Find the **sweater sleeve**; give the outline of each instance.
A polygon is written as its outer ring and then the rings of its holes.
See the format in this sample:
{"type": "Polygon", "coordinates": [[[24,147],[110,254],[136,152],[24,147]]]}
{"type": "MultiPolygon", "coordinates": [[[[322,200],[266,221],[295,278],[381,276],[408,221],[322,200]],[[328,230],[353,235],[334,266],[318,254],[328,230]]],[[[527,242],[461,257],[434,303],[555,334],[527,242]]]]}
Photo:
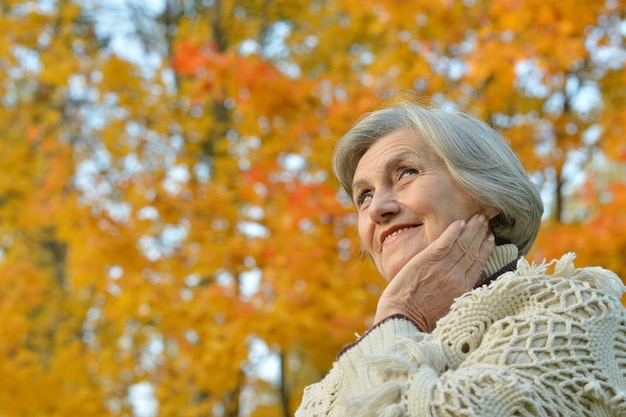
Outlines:
{"type": "Polygon", "coordinates": [[[306,406],[296,416],[384,416],[388,417],[501,416],[626,416],[626,313],[618,298],[624,289],[617,277],[603,270],[591,268],[576,270],[566,262],[557,264],[553,275],[545,275],[545,268],[532,268],[526,264],[489,288],[477,290],[455,304],[451,313],[439,322],[432,335],[399,330],[396,326],[403,321],[399,318],[366,334],[358,344],[339,358],[328,377],[305,394],[308,402],[329,398],[327,389],[330,381],[339,381],[331,401],[314,410],[306,406]]]}
{"type": "Polygon", "coordinates": [[[400,315],[394,315],[382,321],[372,328],[355,342],[343,349],[330,371],[323,380],[306,388],[304,392],[301,404],[295,415],[297,417],[326,416],[345,416],[346,397],[353,395],[357,395],[370,387],[366,381],[367,377],[367,369],[361,365],[370,357],[397,350],[396,341],[405,338],[413,338],[418,331],[417,327],[408,319],[400,315]]]}

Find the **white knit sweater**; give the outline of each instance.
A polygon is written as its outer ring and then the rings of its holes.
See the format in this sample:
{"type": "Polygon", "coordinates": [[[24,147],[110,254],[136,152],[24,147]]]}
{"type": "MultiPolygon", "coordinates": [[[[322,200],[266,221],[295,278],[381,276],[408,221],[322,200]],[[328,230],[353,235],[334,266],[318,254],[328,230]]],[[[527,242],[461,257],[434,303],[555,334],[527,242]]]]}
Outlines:
{"type": "Polygon", "coordinates": [[[519,260],[517,271],[505,273],[488,286],[477,289],[456,300],[449,314],[440,320],[431,335],[419,332],[409,320],[397,315],[378,324],[342,354],[322,381],[307,387],[296,417],[325,416],[380,416],[389,417],[412,416],[471,416],[488,417],[525,416],[553,416],[626,417],[626,312],[619,299],[626,288],[613,272],[596,267],[576,269],[573,264],[574,254],[568,254],[550,264],[531,265],[523,259],[519,260]]]}

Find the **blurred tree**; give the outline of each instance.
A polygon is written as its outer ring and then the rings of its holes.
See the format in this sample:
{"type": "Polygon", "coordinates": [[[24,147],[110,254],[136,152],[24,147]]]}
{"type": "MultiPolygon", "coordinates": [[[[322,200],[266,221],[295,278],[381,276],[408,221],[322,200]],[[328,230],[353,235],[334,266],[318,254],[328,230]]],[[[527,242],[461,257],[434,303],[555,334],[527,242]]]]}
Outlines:
{"type": "Polygon", "coordinates": [[[305,385],[323,376],[340,347],[367,328],[383,282],[360,251],[351,208],[332,180],[329,163],[335,141],[362,113],[376,108],[398,91],[414,90],[442,106],[469,109],[502,131],[544,191],[549,215],[532,257],[552,257],[574,249],[583,263],[607,266],[626,277],[623,233],[624,107],[624,3],[620,0],[590,2],[492,1],[353,1],[167,0],[151,8],[141,2],[119,3],[19,0],[0,2],[0,69],[0,167],[0,306],[0,415],[138,415],[131,393],[139,385],[152,389],[157,415],[222,416],[291,416],[305,385]],[[267,354],[278,363],[270,381],[260,369],[267,354]]]}

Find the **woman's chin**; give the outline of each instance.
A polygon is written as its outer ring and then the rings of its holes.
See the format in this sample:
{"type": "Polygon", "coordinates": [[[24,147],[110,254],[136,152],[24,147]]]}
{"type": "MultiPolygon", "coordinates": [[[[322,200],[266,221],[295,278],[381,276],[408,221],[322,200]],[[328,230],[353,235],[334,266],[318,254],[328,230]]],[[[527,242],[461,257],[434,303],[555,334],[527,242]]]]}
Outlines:
{"type": "Polygon", "coordinates": [[[418,250],[411,251],[403,250],[396,250],[394,251],[388,251],[386,254],[383,252],[378,269],[386,280],[390,282],[419,252],[418,250]]]}
{"type": "Polygon", "coordinates": [[[393,279],[399,272],[406,263],[405,261],[401,263],[389,263],[383,264],[382,268],[379,268],[379,270],[387,282],[391,282],[393,279]]]}

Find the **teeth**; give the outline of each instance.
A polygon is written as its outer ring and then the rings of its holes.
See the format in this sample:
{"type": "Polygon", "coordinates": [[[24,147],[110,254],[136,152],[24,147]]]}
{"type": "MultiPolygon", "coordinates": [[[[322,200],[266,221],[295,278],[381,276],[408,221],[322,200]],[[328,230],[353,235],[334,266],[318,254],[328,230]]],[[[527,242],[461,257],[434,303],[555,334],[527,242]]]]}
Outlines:
{"type": "Polygon", "coordinates": [[[396,230],[385,238],[385,240],[386,240],[406,230],[412,228],[410,227],[403,227],[405,228],[398,229],[396,230]]]}

